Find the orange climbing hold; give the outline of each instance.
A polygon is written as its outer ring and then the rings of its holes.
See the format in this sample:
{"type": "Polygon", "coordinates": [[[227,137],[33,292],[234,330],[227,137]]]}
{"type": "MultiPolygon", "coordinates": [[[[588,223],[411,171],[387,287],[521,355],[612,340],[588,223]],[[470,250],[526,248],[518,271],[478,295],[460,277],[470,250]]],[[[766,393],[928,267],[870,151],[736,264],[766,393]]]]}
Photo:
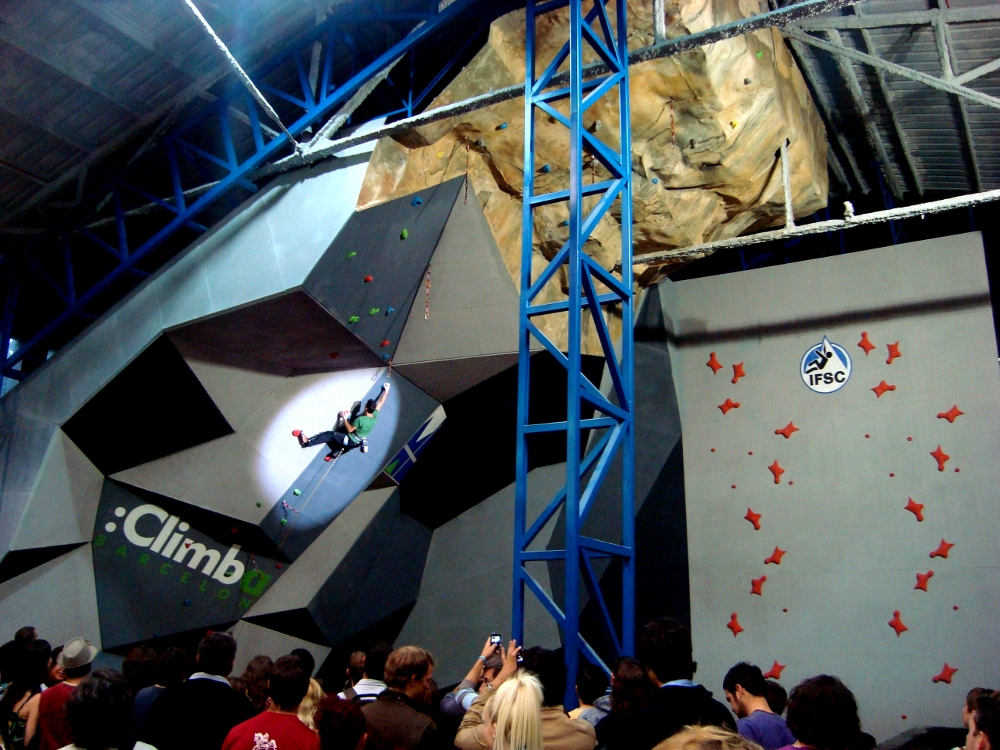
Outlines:
{"type": "Polygon", "coordinates": [[[857,345],[865,351],[866,356],[874,349],[876,348],[874,344],[871,343],[868,337],[868,333],[864,330],[861,335],[861,339],[857,345]]]}
{"type": "Polygon", "coordinates": [[[764,583],[767,579],[767,575],[764,575],[757,579],[752,579],[752,583],[751,594],[754,595],[762,596],[762,587],[764,583]]]}
{"type": "Polygon", "coordinates": [[[913,589],[917,590],[928,591],[927,585],[929,580],[934,574],[933,570],[929,570],[925,573],[916,573],[917,582],[913,589]]]}
{"type": "Polygon", "coordinates": [[[718,371],[724,367],[719,363],[714,351],[710,353],[710,360],[705,364],[713,370],[713,374],[717,374],[718,371]]]}
{"type": "Polygon", "coordinates": [[[942,473],[945,469],[945,464],[950,458],[949,454],[944,453],[940,445],[939,444],[935,451],[930,452],[930,455],[935,458],[938,465],[938,470],[942,473]]]}
{"type": "Polygon", "coordinates": [[[955,404],[950,410],[936,414],[938,419],[946,419],[953,424],[956,418],[964,414],[955,404]]]}
{"type": "Polygon", "coordinates": [[[914,514],[918,522],[924,521],[922,513],[924,506],[923,504],[916,503],[912,498],[908,498],[908,502],[904,509],[914,514]]]}
{"type": "Polygon", "coordinates": [[[751,523],[756,531],[761,529],[760,522],[761,514],[753,512],[751,508],[748,508],[747,514],[744,517],[744,519],[751,523]]]}
{"type": "Polygon", "coordinates": [[[946,661],[940,673],[932,678],[933,683],[943,682],[947,684],[951,684],[952,676],[959,670],[956,668],[950,667],[946,661]]]}
{"type": "Polygon", "coordinates": [[[904,632],[908,630],[908,627],[904,625],[900,618],[900,613],[897,609],[893,614],[893,618],[888,623],[891,628],[896,632],[897,638],[904,632]]]}
{"type": "Polygon", "coordinates": [[[902,356],[899,347],[899,343],[898,341],[892,344],[887,344],[888,352],[888,357],[886,361],[886,365],[892,364],[893,360],[902,356]]]}
{"type": "Polygon", "coordinates": [[[390,341],[387,339],[382,341],[380,346],[384,348],[384,347],[388,347],[390,345],[390,341]]]}
{"type": "Polygon", "coordinates": [[[730,629],[735,637],[738,636],[739,633],[745,631],[738,621],[737,613],[732,612],[730,621],[726,627],[730,629]]]}
{"type": "Polygon", "coordinates": [[[717,407],[722,411],[723,415],[727,414],[729,410],[740,407],[740,402],[733,402],[731,399],[727,398],[725,402],[717,407]]]}
{"type": "Polygon", "coordinates": [[[931,558],[939,557],[947,559],[948,558],[950,549],[954,547],[955,543],[950,543],[943,539],[942,539],[938,547],[928,555],[931,558]]]}
{"type": "Polygon", "coordinates": [[[744,363],[743,362],[736,364],[732,365],[734,373],[731,383],[736,384],[739,379],[746,376],[744,369],[744,363]]]}
{"type": "Polygon", "coordinates": [[[882,380],[877,386],[871,389],[876,395],[878,399],[888,391],[892,391],[896,390],[896,386],[894,385],[887,384],[885,380],[882,380]]]}
{"type": "Polygon", "coordinates": [[[788,552],[783,550],[776,546],[772,555],[764,560],[764,564],[774,564],[779,565],[783,556],[788,552]]]}
{"type": "Polygon", "coordinates": [[[780,466],[776,458],[772,465],[767,467],[771,472],[774,478],[774,484],[780,484],[780,476],[787,471],[780,466]]]}
{"type": "Polygon", "coordinates": [[[791,435],[795,432],[801,430],[795,426],[793,422],[789,422],[784,428],[778,429],[775,430],[775,434],[783,436],[786,439],[790,439],[791,435]]]}
{"type": "Polygon", "coordinates": [[[368,275],[364,277],[364,283],[369,283],[373,281],[373,277],[374,276],[368,275]]]}
{"type": "Polygon", "coordinates": [[[762,675],[764,678],[778,680],[781,676],[781,672],[785,669],[787,665],[782,665],[776,660],[775,660],[770,670],[762,675]]]}

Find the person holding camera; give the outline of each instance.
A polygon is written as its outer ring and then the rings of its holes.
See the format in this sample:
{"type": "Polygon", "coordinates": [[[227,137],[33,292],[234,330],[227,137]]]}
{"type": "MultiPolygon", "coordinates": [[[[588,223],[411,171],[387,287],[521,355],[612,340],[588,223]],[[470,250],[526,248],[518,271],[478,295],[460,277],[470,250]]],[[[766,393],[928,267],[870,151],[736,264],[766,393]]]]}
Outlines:
{"type": "Polygon", "coordinates": [[[503,667],[499,634],[493,633],[487,640],[481,652],[465,677],[454,690],[443,697],[440,704],[441,714],[462,718],[478,695],[482,685],[492,686],[503,667]]]}

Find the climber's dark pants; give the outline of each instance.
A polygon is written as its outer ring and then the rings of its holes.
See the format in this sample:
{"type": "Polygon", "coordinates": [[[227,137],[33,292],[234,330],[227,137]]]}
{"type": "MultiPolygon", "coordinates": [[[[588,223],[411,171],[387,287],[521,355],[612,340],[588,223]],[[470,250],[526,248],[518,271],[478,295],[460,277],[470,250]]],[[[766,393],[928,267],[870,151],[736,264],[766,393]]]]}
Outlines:
{"type": "Polygon", "coordinates": [[[328,431],[317,434],[303,444],[303,448],[310,447],[324,444],[328,444],[332,447],[344,447],[349,445],[350,441],[348,434],[337,431],[328,431]]]}

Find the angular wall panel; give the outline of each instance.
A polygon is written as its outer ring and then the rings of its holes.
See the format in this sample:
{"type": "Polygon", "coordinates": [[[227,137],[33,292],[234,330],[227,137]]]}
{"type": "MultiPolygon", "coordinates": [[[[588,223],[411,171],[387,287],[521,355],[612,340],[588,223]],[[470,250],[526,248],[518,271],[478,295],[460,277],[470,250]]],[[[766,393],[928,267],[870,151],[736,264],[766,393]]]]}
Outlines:
{"type": "Polygon", "coordinates": [[[236,675],[241,674],[251,659],[258,655],[267,655],[273,660],[288,654],[294,649],[305,648],[314,658],[318,669],[323,663],[331,651],[329,647],[274,631],[242,620],[233,628],[232,633],[237,642],[237,652],[232,673],[236,675]]]}

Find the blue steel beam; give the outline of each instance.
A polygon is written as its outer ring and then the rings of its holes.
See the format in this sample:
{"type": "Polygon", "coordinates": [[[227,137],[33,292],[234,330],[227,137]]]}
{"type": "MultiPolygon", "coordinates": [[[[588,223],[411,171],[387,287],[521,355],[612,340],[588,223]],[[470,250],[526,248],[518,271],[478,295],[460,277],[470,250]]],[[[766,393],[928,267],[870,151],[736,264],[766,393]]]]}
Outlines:
{"type": "MultiPolygon", "coordinates": [[[[220,98],[202,112],[181,125],[100,191],[99,195],[111,195],[115,210],[116,247],[100,238],[82,226],[59,227],[37,237],[30,247],[19,252],[28,253],[41,242],[64,236],[64,257],[71,255],[66,249],[74,236],[82,236],[110,253],[117,261],[115,267],[87,290],[71,296],[56,287],[60,297],[68,303],[57,315],[8,357],[6,347],[1,353],[0,374],[17,377],[12,368],[29,353],[76,316],[84,314],[84,308],[126,274],[147,275],[136,266],[181,227],[205,229],[192,221],[196,216],[235,187],[256,191],[257,187],[246,179],[249,174],[291,147],[288,137],[282,134],[266,142],[261,133],[258,112],[241,89],[220,98]],[[121,205],[121,191],[126,188],[135,193],[143,171],[161,165],[170,176],[175,204],[167,207],[172,215],[168,222],[135,248],[129,245],[125,214],[121,205]],[[182,179],[177,163],[178,152],[199,170],[207,163],[224,172],[213,187],[188,206],[184,200],[182,179]],[[228,106],[241,103],[249,108],[253,138],[253,152],[243,160],[238,157],[228,118],[228,106]],[[220,133],[225,156],[220,158],[182,137],[207,122],[220,133]]],[[[372,14],[332,17],[260,68],[255,77],[258,83],[285,64],[301,62],[301,51],[311,48],[316,39],[329,38],[342,24],[405,19],[424,22],[341,85],[333,83],[330,67],[335,48],[331,44],[326,47],[322,87],[315,97],[298,75],[297,82],[302,99],[281,93],[303,113],[286,129],[295,138],[307,128],[320,123],[370,79],[398,57],[411,51],[465,11],[476,0],[456,0],[439,13],[436,2],[428,13],[372,14]]],[[[208,183],[217,180],[205,171],[208,183]]],[[[277,92],[273,87],[259,86],[265,90],[277,92]]],[[[23,273],[27,264],[18,264],[23,273]]]]}
{"type": "Polygon", "coordinates": [[[634,434],[632,250],[631,221],[631,161],[626,0],[596,0],[585,16],[581,0],[528,0],[526,21],[525,144],[519,322],[519,349],[512,633],[523,643],[525,593],[530,591],[560,626],[568,674],[564,703],[568,708],[576,705],[574,687],[580,654],[607,670],[607,664],[579,632],[581,578],[605,625],[616,658],[634,651],[634,434]],[[566,483],[536,519],[527,518],[528,435],[565,431],[567,459],[566,483]],[[567,371],[567,419],[560,423],[531,423],[529,411],[532,338],[537,340],[567,371]],[[535,114],[548,117],[566,128],[569,144],[569,189],[535,194],[535,114]],[[564,202],[569,204],[569,239],[543,270],[533,277],[533,212],[537,207],[564,202]],[[620,458],[622,471],[617,509],[621,512],[621,542],[610,542],[583,535],[583,527],[614,460],[620,458]],[[618,279],[593,262],[583,251],[588,237],[615,201],[621,202],[622,276],[618,279]],[[568,5],[570,10],[569,39],[536,77],[536,16],[568,5]],[[581,372],[584,313],[591,317],[610,374],[614,404],[581,372]],[[586,131],[582,117],[589,106],[608,94],[617,93],[620,142],[618,152],[586,131]],[[622,566],[622,609],[617,614],[609,611],[590,558],[620,559],[622,566]],[[554,602],[525,567],[538,561],[564,561],[564,595],[562,603],[554,602]],[[562,550],[529,550],[539,531],[561,509],[566,526],[562,550]],[[566,354],[535,324],[542,315],[568,315],[566,354]],[[533,305],[538,292],[564,267],[568,275],[568,293],[566,301],[533,305]],[[586,78],[583,60],[585,45],[598,54],[610,75],[586,78]],[[620,354],[616,351],[604,316],[616,305],[623,321],[620,354]],[[609,178],[584,184],[584,153],[590,153],[609,178]],[[569,87],[546,91],[567,60],[569,64],[569,87]],[[583,429],[594,430],[594,444],[584,456],[580,439],[583,429]],[[569,98],[569,116],[552,107],[551,102],[569,98]],[[586,419],[582,415],[584,402],[604,415],[586,419]],[[615,2],[616,26],[613,30],[605,5],[615,2]],[[598,294],[598,283],[610,291],[598,294]]]}

